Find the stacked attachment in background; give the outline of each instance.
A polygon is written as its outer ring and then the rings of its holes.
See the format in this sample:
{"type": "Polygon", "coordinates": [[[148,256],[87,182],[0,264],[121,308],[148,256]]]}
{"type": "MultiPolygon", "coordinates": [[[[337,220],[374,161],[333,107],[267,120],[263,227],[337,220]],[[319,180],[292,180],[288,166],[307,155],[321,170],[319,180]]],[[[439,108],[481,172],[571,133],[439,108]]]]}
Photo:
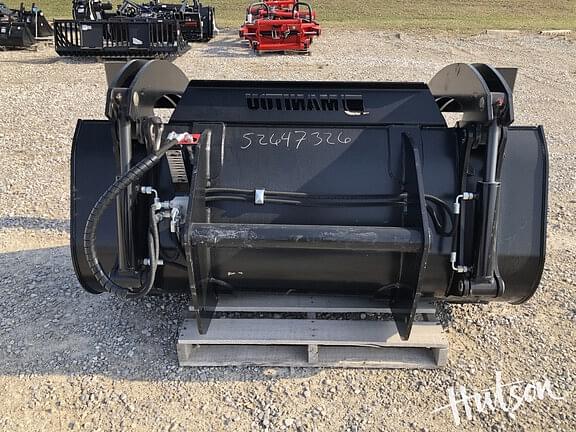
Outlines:
{"type": "Polygon", "coordinates": [[[2,3],[0,3],[0,48],[17,49],[24,49],[29,48],[36,44],[39,40],[52,37],[53,31],[41,10],[33,3],[30,11],[25,10],[23,2],[17,10],[10,9],[2,3]]]}
{"type": "Polygon", "coordinates": [[[129,0],[125,0],[123,4],[119,6],[118,11],[119,15],[127,17],[153,18],[178,21],[183,38],[188,42],[206,42],[213,38],[217,30],[215,24],[215,8],[208,6],[204,6],[199,0],[193,0],[191,3],[184,1],[179,4],[170,4],[157,1],[139,5],[129,0]]]}
{"type": "Polygon", "coordinates": [[[143,18],[130,18],[117,17],[113,19],[94,21],[59,20],[54,22],[56,52],[61,56],[84,57],[121,58],[167,58],[179,55],[186,51],[187,43],[182,37],[178,22],[174,20],[163,20],[143,18]]]}
{"type": "Polygon", "coordinates": [[[98,0],[75,0],[73,4],[73,20],[55,20],[55,40],[56,52],[62,56],[92,56],[106,58],[168,58],[178,56],[188,49],[188,41],[208,41],[215,35],[214,8],[204,6],[196,0],[190,5],[186,2],[179,4],[165,4],[157,2],[146,4],[139,4],[126,0],[119,6],[117,12],[112,12],[112,3],[104,3],[98,0]]]}

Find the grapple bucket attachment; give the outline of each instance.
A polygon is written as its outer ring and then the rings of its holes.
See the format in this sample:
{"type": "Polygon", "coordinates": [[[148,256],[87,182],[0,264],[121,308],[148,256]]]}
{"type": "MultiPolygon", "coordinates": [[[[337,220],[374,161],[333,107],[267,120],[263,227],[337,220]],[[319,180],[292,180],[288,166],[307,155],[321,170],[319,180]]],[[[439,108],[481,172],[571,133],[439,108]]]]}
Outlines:
{"type": "Polygon", "coordinates": [[[35,39],[25,22],[0,22],[0,47],[9,48],[28,48],[35,44],[35,39]]]}
{"type": "Polygon", "coordinates": [[[179,14],[178,18],[182,33],[184,39],[189,42],[204,41],[202,42],[208,41],[214,37],[216,29],[215,26],[215,12],[213,7],[205,6],[200,4],[189,10],[187,10],[179,14]]]}
{"type": "Polygon", "coordinates": [[[77,57],[90,56],[106,58],[170,58],[181,54],[186,51],[187,45],[181,34],[179,23],[175,20],[140,19],[119,18],[99,21],[56,20],[54,24],[55,51],[61,56],[70,56],[77,57]]]}
{"type": "Polygon", "coordinates": [[[162,18],[175,19],[179,22],[183,38],[188,42],[206,42],[213,38],[216,30],[215,25],[215,9],[209,6],[205,6],[198,1],[185,3],[173,4],[160,3],[150,6],[152,11],[162,18]]]}
{"type": "Polygon", "coordinates": [[[19,12],[19,19],[26,24],[34,38],[38,39],[47,38],[51,38],[53,35],[53,30],[43,13],[39,10],[34,7],[33,10],[29,11],[22,9],[19,12]]]}
{"type": "Polygon", "coordinates": [[[29,48],[35,44],[38,39],[48,38],[52,36],[53,31],[50,25],[41,11],[33,5],[32,10],[27,12],[22,4],[19,10],[12,10],[0,3],[0,47],[16,49],[29,48]]]}
{"type": "Polygon", "coordinates": [[[110,2],[94,2],[90,0],[73,0],[73,19],[78,22],[93,21],[103,21],[123,19],[127,21],[133,20],[164,21],[174,21],[178,22],[182,38],[185,42],[198,41],[207,41],[213,38],[215,31],[215,11],[213,7],[205,6],[197,0],[190,2],[173,3],[149,2],[140,4],[130,0],[123,1],[118,7],[116,12],[112,11],[114,5],[110,2]]]}
{"type": "Polygon", "coordinates": [[[201,333],[206,332],[220,293],[231,291],[238,296],[274,292],[370,298],[373,303],[390,305],[402,338],[409,337],[417,303],[423,298],[444,299],[451,302],[526,301],[537,288],[543,268],[546,218],[547,154],[542,127],[513,127],[513,104],[509,73],[483,65],[452,64],[427,83],[188,81],[170,62],[129,62],[109,86],[106,122],[81,121],[77,127],[72,156],[72,249],[79,281],[91,292],[111,292],[134,298],[155,291],[184,290],[190,292],[201,333]],[[154,116],[153,107],[175,108],[167,124],[154,116]],[[463,113],[461,121],[449,128],[442,113],[447,110],[463,113]]]}

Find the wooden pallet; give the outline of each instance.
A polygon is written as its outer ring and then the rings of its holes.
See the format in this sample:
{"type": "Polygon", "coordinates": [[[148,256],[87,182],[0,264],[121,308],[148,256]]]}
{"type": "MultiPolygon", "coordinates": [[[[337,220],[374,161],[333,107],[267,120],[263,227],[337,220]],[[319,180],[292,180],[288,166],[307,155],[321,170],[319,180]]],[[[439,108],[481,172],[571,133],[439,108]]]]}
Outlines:
{"type": "MultiPolygon", "coordinates": [[[[409,341],[403,341],[399,336],[394,322],[385,320],[335,320],[301,319],[223,318],[213,319],[206,335],[199,335],[195,320],[189,319],[184,321],[181,327],[177,348],[180,366],[240,366],[244,365],[261,366],[377,368],[436,368],[446,365],[448,345],[439,323],[434,317],[435,307],[430,303],[422,303],[417,310],[425,320],[415,321],[409,341]]],[[[283,295],[254,296],[244,295],[236,297],[228,296],[220,298],[217,308],[218,312],[277,312],[281,313],[304,312],[308,314],[358,312],[387,314],[391,312],[389,307],[379,305],[372,300],[360,298],[283,295]]]]}

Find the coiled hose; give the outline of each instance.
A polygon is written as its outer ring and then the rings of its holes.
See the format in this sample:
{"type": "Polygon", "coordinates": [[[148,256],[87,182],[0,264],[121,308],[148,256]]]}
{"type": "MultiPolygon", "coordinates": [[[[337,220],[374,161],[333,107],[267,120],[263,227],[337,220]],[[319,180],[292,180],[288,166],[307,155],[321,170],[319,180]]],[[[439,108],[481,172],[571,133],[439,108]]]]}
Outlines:
{"type": "Polygon", "coordinates": [[[150,215],[151,221],[148,236],[148,243],[150,254],[150,269],[148,273],[146,282],[140,290],[135,292],[128,288],[119,285],[112,281],[104,271],[97,256],[96,245],[96,232],[103,213],[123,190],[140,180],[149,170],[159,163],[163,155],[178,143],[176,141],[171,141],[156,152],[146,157],[115,181],[102,195],[93,207],[88,217],[84,231],[83,240],[84,250],[88,265],[95,278],[105,292],[109,292],[124,298],[129,298],[133,299],[142,297],[148,293],[152,288],[157,267],[160,247],[158,230],[155,219],[155,215],[152,206],[150,215]]]}

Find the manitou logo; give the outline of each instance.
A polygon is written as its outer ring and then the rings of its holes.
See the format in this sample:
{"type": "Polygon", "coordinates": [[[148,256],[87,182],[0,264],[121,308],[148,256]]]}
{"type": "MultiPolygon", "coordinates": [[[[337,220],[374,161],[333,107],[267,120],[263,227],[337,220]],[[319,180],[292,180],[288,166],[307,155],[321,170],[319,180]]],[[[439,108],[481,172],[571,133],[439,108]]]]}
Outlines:
{"type": "Polygon", "coordinates": [[[342,111],[349,115],[364,115],[369,113],[364,111],[363,95],[333,94],[291,94],[253,93],[251,94],[246,94],[247,107],[251,110],[302,111],[324,111],[331,112],[342,111]]]}

